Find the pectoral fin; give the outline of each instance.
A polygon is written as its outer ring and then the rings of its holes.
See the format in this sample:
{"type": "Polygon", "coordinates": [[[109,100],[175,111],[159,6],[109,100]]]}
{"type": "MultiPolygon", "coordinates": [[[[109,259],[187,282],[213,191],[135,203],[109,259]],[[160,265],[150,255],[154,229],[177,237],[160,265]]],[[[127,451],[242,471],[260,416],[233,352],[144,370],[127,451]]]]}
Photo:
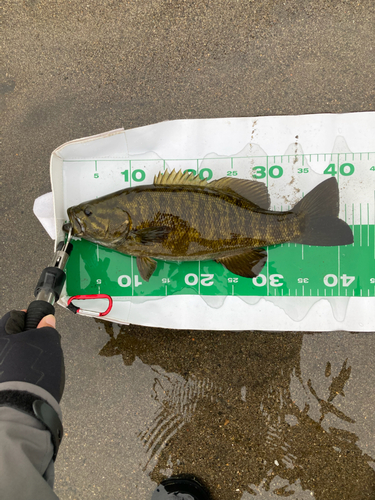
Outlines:
{"type": "Polygon", "coordinates": [[[135,237],[139,242],[145,245],[158,242],[161,242],[165,240],[172,229],[166,226],[158,226],[156,227],[150,227],[132,231],[131,235],[135,237]]]}
{"type": "Polygon", "coordinates": [[[148,257],[137,257],[137,261],[136,259],[138,269],[141,276],[144,281],[148,282],[150,278],[154,272],[157,266],[157,265],[156,261],[148,257]]]}
{"type": "Polygon", "coordinates": [[[224,267],[233,273],[240,276],[250,278],[254,278],[259,274],[263,267],[267,259],[267,251],[263,248],[255,248],[243,253],[229,257],[225,257],[215,260],[221,263],[224,267]]]}

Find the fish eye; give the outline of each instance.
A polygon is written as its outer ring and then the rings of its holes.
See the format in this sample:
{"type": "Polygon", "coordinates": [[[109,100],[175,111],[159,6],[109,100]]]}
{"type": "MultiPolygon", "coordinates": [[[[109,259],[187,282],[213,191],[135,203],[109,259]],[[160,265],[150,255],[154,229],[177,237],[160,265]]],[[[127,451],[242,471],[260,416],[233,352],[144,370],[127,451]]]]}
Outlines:
{"type": "Polygon", "coordinates": [[[84,213],[86,216],[90,216],[92,213],[92,211],[88,208],[87,207],[84,209],[84,213]]]}

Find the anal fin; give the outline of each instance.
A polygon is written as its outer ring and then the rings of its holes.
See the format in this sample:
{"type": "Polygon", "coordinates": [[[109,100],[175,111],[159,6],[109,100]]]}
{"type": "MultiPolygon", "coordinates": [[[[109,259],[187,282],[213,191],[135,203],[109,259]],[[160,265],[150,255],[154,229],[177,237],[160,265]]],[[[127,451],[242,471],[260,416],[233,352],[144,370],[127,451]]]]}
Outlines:
{"type": "Polygon", "coordinates": [[[234,274],[248,278],[254,278],[260,273],[267,259],[267,251],[263,248],[254,248],[242,253],[232,256],[217,259],[215,260],[223,265],[223,266],[234,274]]]}
{"type": "Polygon", "coordinates": [[[148,282],[150,278],[154,272],[157,266],[157,265],[156,261],[148,257],[137,257],[137,261],[136,259],[138,269],[141,276],[144,281],[148,282]]]}

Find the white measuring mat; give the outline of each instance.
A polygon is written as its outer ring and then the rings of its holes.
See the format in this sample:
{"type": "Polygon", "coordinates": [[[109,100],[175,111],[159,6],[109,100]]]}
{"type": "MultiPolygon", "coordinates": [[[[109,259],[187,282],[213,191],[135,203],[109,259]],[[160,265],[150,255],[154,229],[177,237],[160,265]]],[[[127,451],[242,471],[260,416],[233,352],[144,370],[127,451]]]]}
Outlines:
{"type": "MultiPolygon", "coordinates": [[[[128,187],[152,183],[155,174],[168,170],[189,170],[209,180],[224,177],[256,179],[268,186],[272,210],[288,210],[323,180],[335,175],[338,182],[340,197],[340,217],[350,225],[354,235],[354,244],[338,247],[316,247],[291,243],[269,247],[267,263],[257,278],[252,279],[235,276],[216,262],[171,263],[158,261],[158,269],[147,284],[141,279],[134,259],[83,240],[73,240],[73,251],[67,267],[67,283],[60,303],[65,306],[70,296],[107,294],[113,299],[113,306],[106,319],[117,322],[186,329],[196,329],[324,331],[339,329],[358,331],[374,330],[375,324],[375,236],[374,232],[375,142],[375,113],[356,113],[340,115],[317,115],[172,121],[126,131],[122,129],[68,143],[55,150],[51,158],[51,168],[57,241],[63,238],[62,225],[67,219],[67,207],[128,187]]],[[[96,298],[74,302],[93,315],[107,308],[108,301],[96,298]]],[[[38,217],[45,220],[44,210],[38,217]]]]}

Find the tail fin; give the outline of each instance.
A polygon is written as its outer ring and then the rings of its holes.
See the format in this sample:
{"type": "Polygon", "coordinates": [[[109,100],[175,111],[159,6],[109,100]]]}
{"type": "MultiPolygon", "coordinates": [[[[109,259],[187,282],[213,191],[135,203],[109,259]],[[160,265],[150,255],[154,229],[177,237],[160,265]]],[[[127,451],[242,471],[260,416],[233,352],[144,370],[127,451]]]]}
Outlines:
{"type": "Polygon", "coordinates": [[[353,234],[348,224],[342,220],[338,218],[339,210],[339,192],[336,178],[331,177],[318,185],[311,191],[299,202],[295,206],[292,211],[297,214],[305,215],[305,226],[304,230],[299,238],[292,241],[300,243],[317,246],[334,246],[345,245],[353,243],[353,234]]]}

